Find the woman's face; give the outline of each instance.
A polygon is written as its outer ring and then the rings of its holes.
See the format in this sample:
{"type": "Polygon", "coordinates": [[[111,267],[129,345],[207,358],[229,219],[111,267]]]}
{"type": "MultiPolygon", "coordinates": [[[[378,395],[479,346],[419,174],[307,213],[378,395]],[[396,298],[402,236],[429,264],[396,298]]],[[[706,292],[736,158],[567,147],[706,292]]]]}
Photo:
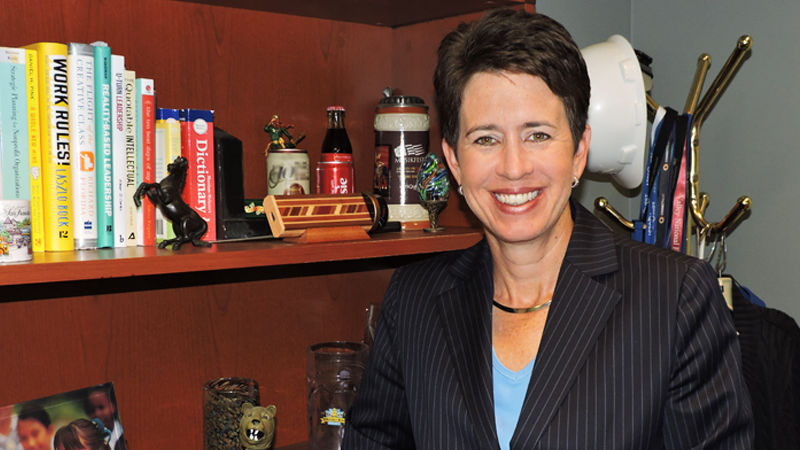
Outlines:
{"type": "Polygon", "coordinates": [[[459,120],[460,125],[457,154],[443,140],[443,150],[455,178],[462,187],[468,205],[490,234],[500,241],[511,243],[528,242],[557,236],[559,232],[569,233],[572,224],[568,204],[573,176],[580,177],[585,166],[590,134],[588,125],[576,151],[563,103],[540,78],[525,74],[505,72],[481,72],[472,76],[465,86],[459,120]]]}

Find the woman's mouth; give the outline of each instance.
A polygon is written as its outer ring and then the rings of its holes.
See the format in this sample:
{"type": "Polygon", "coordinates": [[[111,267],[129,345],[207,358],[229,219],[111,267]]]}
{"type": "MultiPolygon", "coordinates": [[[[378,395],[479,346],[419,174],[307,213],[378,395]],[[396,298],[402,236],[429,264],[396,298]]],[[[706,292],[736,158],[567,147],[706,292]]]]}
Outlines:
{"type": "Polygon", "coordinates": [[[531,192],[523,193],[512,194],[492,193],[495,197],[500,203],[512,206],[518,206],[533,200],[539,196],[540,190],[536,190],[531,192]]]}

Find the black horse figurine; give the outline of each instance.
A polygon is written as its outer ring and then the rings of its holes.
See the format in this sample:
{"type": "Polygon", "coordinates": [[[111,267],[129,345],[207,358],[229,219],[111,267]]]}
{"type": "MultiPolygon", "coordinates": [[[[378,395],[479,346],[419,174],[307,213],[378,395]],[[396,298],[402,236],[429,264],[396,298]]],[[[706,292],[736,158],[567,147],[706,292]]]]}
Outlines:
{"type": "Polygon", "coordinates": [[[184,189],[188,167],[188,160],[183,157],[177,157],[167,168],[169,174],[159,182],[153,183],[142,182],[134,193],[134,202],[137,207],[141,207],[141,197],[146,195],[154,205],[158,207],[164,216],[170,220],[176,237],[172,239],[166,239],[159,243],[158,247],[162,249],[170,245],[173,250],[179,250],[183,243],[190,242],[195,246],[202,246],[211,247],[210,243],[201,241],[201,237],[206,233],[208,226],[205,220],[182,199],[181,194],[184,189]]]}

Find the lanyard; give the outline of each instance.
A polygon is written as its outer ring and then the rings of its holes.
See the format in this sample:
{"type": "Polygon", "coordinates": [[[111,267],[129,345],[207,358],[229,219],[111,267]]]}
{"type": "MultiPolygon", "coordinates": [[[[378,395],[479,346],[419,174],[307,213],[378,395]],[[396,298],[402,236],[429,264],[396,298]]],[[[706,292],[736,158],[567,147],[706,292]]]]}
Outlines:
{"type": "MultiPolygon", "coordinates": [[[[683,220],[674,216],[676,203],[684,202],[685,198],[676,200],[676,190],[682,165],[687,136],[688,124],[686,115],[678,115],[672,132],[670,136],[661,166],[661,170],[659,179],[658,206],[655,244],[665,248],[671,248],[672,230],[673,223],[678,219],[681,223],[681,229],[680,234],[682,235],[683,220]]],[[[684,212],[680,208],[679,215],[684,212]]]]}
{"type": "MultiPolygon", "coordinates": [[[[688,165],[691,160],[687,157],[688,139],[688,130],[690,126],[692,118],[690,114],[683,114],[680,119],[679,134],[683,134],[681,153],[678,163],[680,168],[674,184],[674,192],[672,204],[672,218],[670,230],[670,239],[668,247],[677,252],[683,252],[685,249],[685,241],[684,237],[686,228],[686,190],[688,179],[688,165]]],[[[676,147],[682,142],[676,142],[676,147]]]]}
{"type": "Polygon", "coordinates": [[[648,151],[648,157],[642,185],[640,211],[639,219],[634,221],[634,229],[632,233],[632,239],[640,242],[644,242],[644,222],[646,219],[646,213],[649,194],[649,188],[651,176],[650,169],[652,162],[656,137],[667,112],[665,108],[659,106],[656,112],[651,129],[650,144],[648,151]]]}
{"type": "Polygon", "coordinates": [[[666,161],[669,170],[669,161],[665,157],[670,139],[674,134],[677,112],[670,108],[664,108],[662,120],[658,121],[658,117],[662,115],[662,108],[659,108],[654,124],[650,150],[648,157],[648,162],[642,187],[642,194],[640,212],[640,221],[635,224],[633,238],[640,241],[652,244],[657,244],[657,223],[660,210],[659,203],[665,205],[666,199],[659,196],[660,187],[665,190],[661,185],[664,181],[668,185],[671,178],[668,174],[664,174],[663,165],[666,161]]]}

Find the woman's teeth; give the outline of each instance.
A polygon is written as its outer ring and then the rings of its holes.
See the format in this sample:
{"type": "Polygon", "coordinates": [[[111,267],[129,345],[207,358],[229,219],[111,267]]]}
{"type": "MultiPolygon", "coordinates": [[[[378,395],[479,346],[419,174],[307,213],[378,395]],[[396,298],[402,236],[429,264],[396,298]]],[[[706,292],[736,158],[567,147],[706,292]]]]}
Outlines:
{"type": "Polygon", "coordinates": [[[510,205],[515,206],[521,205],[534,199],[538,196],[540,191],[536,190],[531,192],[518,194],[506,194],[494,193],[494,196],[502,203],[510,205]]]}

